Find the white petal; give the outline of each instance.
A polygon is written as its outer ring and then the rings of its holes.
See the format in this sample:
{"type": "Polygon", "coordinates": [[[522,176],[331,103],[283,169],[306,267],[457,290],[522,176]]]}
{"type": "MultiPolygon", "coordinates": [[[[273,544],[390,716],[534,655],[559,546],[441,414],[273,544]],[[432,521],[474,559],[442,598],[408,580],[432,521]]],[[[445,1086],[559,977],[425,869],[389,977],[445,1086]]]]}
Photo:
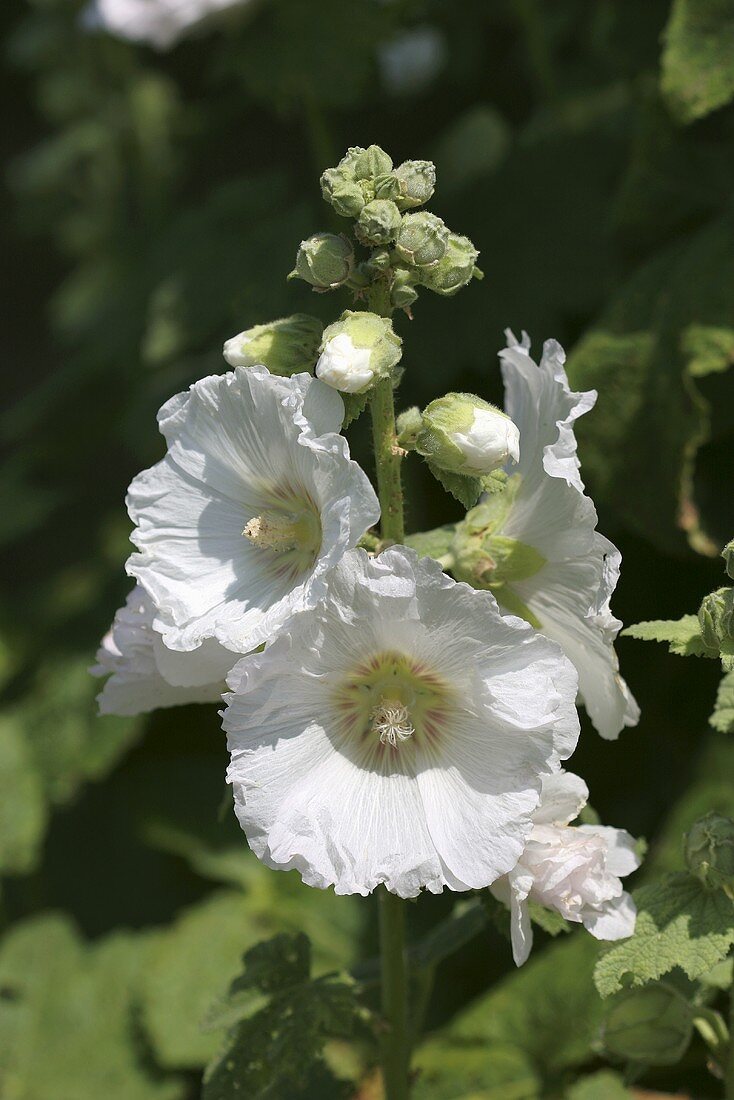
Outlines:
{"type": "Polygon", "coordinates": [[[246,5],[250,0],[94,0],[85,14],[85,24],[91,28],[102,28],[122,38],[147,43],[161,50],[169,49],[194,26],[214,13],[232,6],[246,5]]]}
{"type": "Polygon", "coordinates": [[[513,957],[516,966],[520,967],[528,960],[533,944],[533,932],[527,900],[521,897],[513,890],[511,894],[511,938],[513,957]]]}
{"type": "Polygon", "coordinates": [[[629,894],[623,893],[621,897],[608,901],[600,912],[591,911],[584,914],[583,921],[585,927],[594,937],[600,940],[617,940],[631,936],[634,932],[636,917],[636,907],[629,894]]]}
{"type": "Polygon", "coordinates": [[[533,816],[535,825],[548,824],[566,825],[576,818],[588,800],[589,794],[587,785],[581,778],[567,771],[561,770],[543,778],[540,804],[533,816]]]}
{"type": "Polygon", "coordinates": [[[592,835],[600,836],[605,842],[607,846],[606,866],[608,871],[615,876],[624,877],[637,869],[641,862],[636,850],[636,841],[627,831],[607,826],[595,825],[583,825],[578,827],[579,831],[592,835]]]}

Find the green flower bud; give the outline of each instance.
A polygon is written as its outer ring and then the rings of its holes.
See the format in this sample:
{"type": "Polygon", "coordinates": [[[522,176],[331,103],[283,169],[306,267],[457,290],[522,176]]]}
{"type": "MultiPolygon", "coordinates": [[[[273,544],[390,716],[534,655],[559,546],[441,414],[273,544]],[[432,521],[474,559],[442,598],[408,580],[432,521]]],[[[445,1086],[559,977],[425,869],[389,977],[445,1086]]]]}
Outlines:
{"type": "Polygon", "coordinates": [[[702,639],[705,646],[711,650],[720,651],[722,647],[732,640],[734,632],[734,588],[722,588],[705,597],[699,609],[698,616],[702,639]]]}
{"type": "Polygon", "coordinates": [[[685,1051],[692,1037],[693,1022],[691,1010],[685,1000],[672,985],[661,982],[622,992],[610,1003],[602,1029],[602,1045],[610,1056],[626,1061],[660,1065],[676,1064],[685,1051]]]}
{"type": "Polygon", "coordinates": [[[374,184],[375,197],[381,199],[389,200],[401,205],[403,197],[400,181],[395,173],[393,172],[377,177],[374,184]]]}
{"type": "Polygon", "coordinates": [[[371,281],[388,270],[391,264],[391,257],[387,248],[376,248],[367,260],[358,265],[359,270],[371,281]]]}
{"type": "Polygon", "coordinates": [[[353,269],[354,261],[354,254],[351,244],[345,236],[326,233],[319,233],[301,242],[296,261],[296,267],[287,278],[301,278],[318,290],[334,289],[347,281],[353,269]]]}
{"type": "Polygon", "coordinates": [[[405,263],[418,267],[424,267],[437,264],[444,256],[448,248],[449,231],[441,219],[427,211],[404,215],[397,237],[396,251],[405,263]]]}
{"type": "Polygon", "coordinates": [[[475,271],[475,265],[479,254],[470,239],[450,232],[446,253],[435,266],[427,268],[421,272],[420,279],[421,284],[438,294],[445,296],[452,296],[471,281],[475,271]]]}
{"type": "Polygon", "coordinates": [[[408,309],[418,299],[418,293],[415,288],[416,278],[416,273],[405,268],[397,268],[394,274],[390,294],[391,304],[396,308],[408,309]]]}
{"type": "Polygon", "coordinates": [[[372,145],[356,154],[351,164],[356,180],[368,180],[373,183],[380,177],[390,173],[393,167],[391,158],[378,145],[372,145]]]}
{"type": "Polygon", "coordinates": [[[423,412],[423,424],[416,440],[416,450],[442,470],[467,476],[483,476],[502,466],[511,458],[519,461],[519,432],[513,421],[501,411],[475,395],[460,393],[450,393],[431,402],[423,412]]]}
{"type": "Polygon", "coordinates": [[[401,340],[393,330],[391,320],[370,312],[346,310],[337,322],[327,327],[324,331],[315,373],[319,379],[345,393],[364,393],[376,382],[390,374],[401,358],[401,340]]]}
{"type": "Polygon", "coordinates": [[[297,314],[262,325],[257,325],[236,335],[225,342],[223,352],[225,360],[233,367],[263,364],[274,374],[285,377],[304,371],[311,372],[316,362],[323,329],[321,321],[306,314],[297,314]]]}
{"type": "Polygon", "coordinates": [[[406,161],[397,168],[395,173],[400,185],[400,198],[395,199],[400,209],[404,210],[420,206],[429,201],[434,192],[436,181],[436,172],[434,164],[428,161],[406,161]]]}
{"type": "Polygon", "coordinates": [[[401,215],[394,202],[383,199],[375,199],[364,206],[360,213],[355,229],[356,236],[364,245],[383,245],[395,239],[401,223],[401,215]]]}
{"type": "Polygon", "coordinates": [[[709,888],[724,890],[734,901],[734,821],[716,812],[711,812],[694,824],[684,839],[684,848],[686,863],[691,873],[695,875],[709,888]]]}
{"type": "Polygon", "coordinates": [[[724,558],[726,571],[730,578],[734,579],[734,540],[731,540],[724,548],[722,552],[722,557],[724,558]]]}
{"type": "Polygon", "coordinates": [[[358,217],[369,196],[367,190],[362,182],[355,180],[352,174],[338,167],[327,169],[321,176],[321,187],[323,199],[331,204],[337,214],[344,217],[358,217]]]}

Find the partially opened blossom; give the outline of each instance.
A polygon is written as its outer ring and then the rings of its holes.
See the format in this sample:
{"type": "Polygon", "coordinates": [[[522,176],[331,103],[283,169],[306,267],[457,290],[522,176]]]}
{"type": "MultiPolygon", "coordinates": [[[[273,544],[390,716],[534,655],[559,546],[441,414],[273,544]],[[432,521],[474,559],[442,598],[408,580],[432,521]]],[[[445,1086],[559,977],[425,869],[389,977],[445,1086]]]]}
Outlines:
{"type": "Polygon", "coordinates": [[[424,887],[433,892],[484,887],[514,867],[523,850],[539,798],[541,778],[572,752],[578,736],[575,671],[557,646],[517,619],[502,618],[493,597],[447,578],[436,562],[397,546],[371,559],[362,551],[351,552],[331,574],[325,598],[313,611],[297,616],[264,652],[244,657],[231,672],[224,721],[231,758],[228,779],[233,784],[236,812],[252,849],[269,867],[298,870],[308,885],[365,895],[381,883],[402,897],[414,896],[424,887]]]}
{"type": "Polygon", "coordinates": [[[100,713],[132,716],[156,709],[191,703],[218,701],[224,689],[226,676],[241,655],[229,651],[213,640],[207,640],[196,650],[183,653],[168,650],[159,633],[152,628],[154,608],[149,596],[137,584],[128,596],[126,603],[116,614],[111,629],[104,638],[97,653],[97,663],[91,671],[95,675],[108,677],[98,699],[100,713]]]}
{"type": "Polygon", "coordinates": [[[492,589],[505,610],[521,615],[560,644],[579,672],[579,694],[596,729],[604,738],[616,738],[623,727],[637,724],[640,710],[620,674],[613,644],[622,623],[611,614],[610,599],[619,577],[621,556],[615,546],[596,530],[597,514],[580,477],[573,421],[593,408],[597,392],[572,393],[564,368],[565,356],[560,344],[547,340],[539,365],[530,356],[527,335],[519,345],[509,332],[509,345],[500,355],[506,394],[505,410],[519,428],[520,451],[518,464],[507,468],[511,478],[505,491],[470,512],[462,532],[458,575],[492,589]]]}
{"type": "Polygon", "coordinates": [[[510,907],[513,956],[517,966],[522,965],[529,956],[533,938],[528,902],[534,902],[558,912],[567,920],[582,924],[599,940],[617,940],[631,935],[634,931],[636,912],[633,900],[624,890],[620,879],[640,866],[633,839],[625,830],[593,825],[570,826],[588,800],[588,790],[580,777],[561,771],[544,778],[540,805],[533,815],[534,826],[518,864],[510,873],[491,887],[492,893],[510,907]]]}
{"type": "Polygon", "coordinates": [[[252,0],[93,0],[85,15],[87,26],[101,28],[116,36],[138,42],[149,44],[160,50],[167,50],[173,46],[193,28],[210,17],[229,8],[247,6],[252,0]]]}
{"type": "Polygon", "coordinates": [[[312,607],[324,594],[327,573],[379,517],[378,501],[364,472],[349,457],[347,442],[338,432],[343,416],[343,403],[336,391],[306,374],[280,379],[259,366],[205,378],[163,405],[158,420],[169,447],[165,459],[136,477],[129,489],[128,508],[136,527],[131,537],[140,552],[131,556],[127,568],[149,594],[155,606],[153,625],[169,649],[191,651],[210,638],[241,654],[272,638],[293,613],[312,607]]]}

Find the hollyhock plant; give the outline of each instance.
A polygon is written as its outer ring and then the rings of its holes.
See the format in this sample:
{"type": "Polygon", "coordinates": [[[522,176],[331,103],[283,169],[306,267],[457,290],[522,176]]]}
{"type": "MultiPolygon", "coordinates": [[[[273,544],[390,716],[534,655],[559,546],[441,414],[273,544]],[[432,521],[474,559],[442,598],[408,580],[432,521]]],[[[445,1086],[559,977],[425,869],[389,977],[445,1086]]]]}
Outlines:
{"type": "Polygon", "coordinates": [[[464,890],[483,887],[514,866],[523,849],[539,797],[541,777],[572,752],[577,739],[576,674],[558,647],[518,620],[502,619],[493,597],[447,578],[437,563],[398,546],[370,559],[362,550],[347,555],[331,575],[325,599],[313,610],[297,617],[264,652],[244,658],[232,671],[224,721],[231,757],[228,778],[234,788],[236,812],[253,850],[266,864],[279,869],[297,868],[306,883],[341,893],[368,893],[381,883],[401,897],[414,897],[421,888],[464,890]]]}
{"type": "Polygon", "coordinates": [[[210,638],[241,654],[272,638],[293,613],[313,606],[324,595],[327,573],[379,517],[379,505],[367,477],[350,457],[345,438],[337,433],[343,417],[343,403],[335,390],[304,374],[288,378],[273,377],[264,367],[257,366],[203,379],[165,404],[159,414],[159,425],[169,447],[163,460],[134,479],[129,489],[128,508],[136,528],[131,537],[140,552],[130,557],[127,567],[156,605],[153,626],[170,650],[193,651],[210,638]]]}
{"type": "Polygon", "coordinates": [[[92,670],[93,675],[108,677],[98,699],[100,713],[130,716],[157,709],[190,703],[216,702],[225,689],[226,676],[241,655],[228,650],[212,639],[205,640],[195,651],[177,652],[166,648],[161,636],[152,626],[155,610],[149,595],[137,584],[128,595],[126,603],[116,614],[111,629],[103,639],[97,654],[97,663],[92,670]]]}
{"type": "Polygon", "coordinates": [[[530,902],[555,910],[568,921],[581,923],[599,940],[616,940],[630,936],[634,930],[636,909],[631,897],[624,891],[620,879],[639,867],[634,839],[624,830],[595,825],[570,825],[588,802],[588,788],[578,776],[562,771],[543,778],[540,806],[533,814],[533,827],[522,856],[513,870],[490,887],[492,894],[510,906],[513,956],[518,967],[526,961],[532,948],[532,931],[529,909],[530,902]]]}
{"type": "Polygon", "coordinates": [[[507,468],[510,479],[505,491],[477,505],[460,525],[456,541],[456,576],[492,590],[503,608],[523,617],[561,645],[578,670],[580,696],[597,730],[605,738],[616,738],[623,727],[637,724],[640,710],[620,674],[613,644],[621,624],[610,611],[610,599],[619,577],[621,556],[615,546],[596,530],[597,514],[580,477],[573,422],[594,407],[596,392],[572,393],[564,368],[565,352],[554,340],[546,341],[539,365],[530,356],[530,342],[525,334],[521,344],[508,332],[508,346],[500,355],[506,394],[506,412],[519,428],[520,450],[518,462],[507,468]]]}

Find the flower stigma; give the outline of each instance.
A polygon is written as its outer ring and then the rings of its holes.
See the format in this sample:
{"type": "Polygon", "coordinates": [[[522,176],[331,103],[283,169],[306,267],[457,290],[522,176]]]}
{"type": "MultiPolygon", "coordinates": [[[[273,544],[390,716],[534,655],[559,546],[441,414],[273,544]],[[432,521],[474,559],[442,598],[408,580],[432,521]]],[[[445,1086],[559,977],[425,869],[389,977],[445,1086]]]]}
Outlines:
{"type": "Polygon", "coordinates": [[[379,735],[379,739],[382,744],[388,744],[395,749],[399,742],[405,741],[415,733],[415,729],[410,720],[410,714],[406,706],[398,700],[390,699],[382,699],[378,705],[373,708],[370,715],[373,731],[379,735]]]}

